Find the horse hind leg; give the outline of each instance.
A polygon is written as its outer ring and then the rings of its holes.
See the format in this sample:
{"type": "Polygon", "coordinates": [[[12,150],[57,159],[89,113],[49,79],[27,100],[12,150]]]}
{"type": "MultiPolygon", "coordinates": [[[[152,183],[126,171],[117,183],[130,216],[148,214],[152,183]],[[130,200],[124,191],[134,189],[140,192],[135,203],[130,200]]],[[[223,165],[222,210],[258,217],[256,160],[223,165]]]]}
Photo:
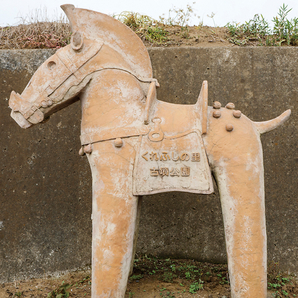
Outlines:
{"type": "Polygon", "coordinates": [[[267,259],[266,236],[265,205],[264,176],[262,146],[259,133],[252,122],[243,115],[239,118],[233,117],[228,109],[221,109],[221,118],[210,117],[209,131],[205,138],[205,143],[209,160],[216,178],[219,189],[224,222],[226,245],[232,298],[265,298],[267,294],[267,259]],[[233,131],[226,129],[229,122],[233,125],[233,131]]]}
{"type": "Polygon", "coordinates": [[[132,195],[132,173],[135,154],[134,148],[137,143],[137,138],[131,138],[124,141],[122,148],[115,148],[113,141],[109,141],[93,144],[93,151],[88,157],[92,172],[93,188],[93,193],[92,216],[93,220],[92,243],[92,298],[120,298],[124,297],[134,251],[134,242],[138,212],[138,197],[132,195]]]}

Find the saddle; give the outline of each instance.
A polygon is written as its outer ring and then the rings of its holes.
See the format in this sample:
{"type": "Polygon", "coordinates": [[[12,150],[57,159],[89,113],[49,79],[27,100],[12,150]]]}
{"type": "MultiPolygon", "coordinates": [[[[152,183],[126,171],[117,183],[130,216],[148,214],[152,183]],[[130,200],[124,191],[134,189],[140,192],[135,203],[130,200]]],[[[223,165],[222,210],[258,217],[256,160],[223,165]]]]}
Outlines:
{"type": "Polygon", "coordinates": [[[178,105],[156,100],[156,84],[152,82],[149,88],[144,116],[144,124],[151,126],[149,133],[141,136],[141,141],[134,166],[133,195],[145,195],[171,191],[178,191],[205,194],[209,194],[213,192],[213,185],[209,165],[202,140],[202,134],[207,133],[207,106],[208,102],[207,93],[207,83],[206,80],[203,84],[197,103],[194,105],[178,105]]]}

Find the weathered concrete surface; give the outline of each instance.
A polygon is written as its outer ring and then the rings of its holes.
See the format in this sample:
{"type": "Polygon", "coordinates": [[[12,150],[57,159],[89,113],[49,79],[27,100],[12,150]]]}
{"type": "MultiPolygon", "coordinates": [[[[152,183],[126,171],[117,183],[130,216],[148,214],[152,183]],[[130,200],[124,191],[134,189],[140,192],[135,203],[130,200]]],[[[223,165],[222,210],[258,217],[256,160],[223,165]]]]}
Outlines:
{"type": "MultiPolygon", "coordinates": [[[[87,160],[78,155],[79,144],[80,108],[78,103],[54,115],[46,124],[37,126],[25,131],[19,128],[10,117],[7,100],[11,91],[22,91],[36,68],[54,52],[46,50],[21,51],[0,51],[0,105],[1,140],[0,209],[0,281],[11,280],[73,269],[90,263],[91,253],[91,176],[87,160]]],[[[224,105],[231,101],[246,115],[253,120],[266,120],[275,117],[288,108],[292,109],[293,115],[285,125],[262,137],[264,152],[268,246],[268,261],[278,261],[282,268],[297,273],[297,214],[295,172],[298,159],[295,153],[297,118],[295,111],[297,104],[297,88],[298,71],[294,64],[298,56],[296,48],[166,48],[149,49],[155,76],[162,86],[158,91],[158,98],[166,101],[184,104],[195,103],[203,80],[209,80],[209,105],[217,99],[224,105]]],[[[168,193],[144,197],[143,201],[138,244],[138,252],[163,256],[194,258],[205,261],[226,262],[222,216],[218,194],[202,196],[183,193],[168,193]]]]}
{"type": "Polygon", "coordinates": [[[0,281],[11,280],[41,275],[48,272],[57,272],[84,266],[90,264],[91,214],[91,183],[89,166],[86,160],[78,156],[80,125],[80,107],[79,102],[64,110],[44,125],[37,126],[32,129],[24,130],[16,126],[12,121],[7,104],[7,98],[11,90],[15,89],[21,91],[27,84],[34,71],[51,53],[50,51],[2,51],[0,55],[1,108],[0,117],[1,133],[0,220],[1,224],[0,233],[0,281]]]}

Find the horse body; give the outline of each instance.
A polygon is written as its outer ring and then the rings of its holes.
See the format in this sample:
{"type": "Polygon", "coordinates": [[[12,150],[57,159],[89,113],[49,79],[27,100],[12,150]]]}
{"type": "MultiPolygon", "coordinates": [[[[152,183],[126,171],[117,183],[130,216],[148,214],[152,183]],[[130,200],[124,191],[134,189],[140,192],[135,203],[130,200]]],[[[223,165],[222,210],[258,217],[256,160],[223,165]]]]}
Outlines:
{"type": "Polygon", "coordinates": [[[138,195],[177,190],[201,193],[213,193],[213,187],[209,166],[215,175],[219,188],[223,213],[232,297],[266,297],[266,240],[262,149],[259,135],[276,127],[289,118],[290,110],[270,122],[255,123],[231,107],[208,107],[207,81],[203,83],[197,103],[193,105],[175,105],[157,100],[156,93],[158,82],[153,78],[150,60],[146,49],[136,35],[125,26],[112,18],[102,14],[65,5],[63,9],[69,17],[74,32],[71,44],[59,50],[39,68],[21,95],[12,92],[9,104],[12,110],[12,116],[21,127],[26,128],[43,121],[53,113],[79,99],[82,104],[81,145],[80,155],[87,154],[92,173],[93,200],[92,207],[93,228],[92,241],[92,297],[124,297],[127,281],[133,260],[140,206],[138,195]],[[181,174],[165,172],[161,178],[150,167],[149,162],[180,164],[181,174]],[[195,169],[197,174],[190,179],[181,167],[195,169]],[[185,152],[179,159],[174,157],[178,151],[185,152]],[[156,153],[150,156],[150,150],[159,152],[158,161],[156,153]],[[149,181],[153,181],[149,188],[142,188],[149,181]],[[168,188],[162,189],[167,182],[168,188]],[[159,184],[156,189],[153,184],[159,184]]]}

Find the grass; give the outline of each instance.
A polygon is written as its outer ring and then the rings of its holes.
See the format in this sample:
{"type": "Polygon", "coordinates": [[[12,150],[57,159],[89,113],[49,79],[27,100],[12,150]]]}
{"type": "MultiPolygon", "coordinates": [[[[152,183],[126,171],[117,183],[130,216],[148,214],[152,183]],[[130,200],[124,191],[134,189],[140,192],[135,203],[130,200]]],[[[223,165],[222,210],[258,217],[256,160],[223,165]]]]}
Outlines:
{"type": "Polygon", "coordinates": [[[0,28],[0,49],[35,49],[52,48],[57,49],[65,46],[69,43],[71,34],[68,24],[60,24],[53,22],[40,22],[33,25],[31,24],[28,25],[24,24],[14,27],[8,27],[0,28]]]}
{"type": "MultiPolygon", "coordinates": [[[[216,286],[229,287],[230,282],[228,272],[227,265],[223,264],[217,264],[203,263],[192,260],[183,260],[161,259],[151,256],[144,255],[136,259],[134,263],[134,274],[130,277],[130,282],[134,282],[153,277],[162,282],[179,285],[181,287],[181,291],[194,294],[206,288],[210,287],[215,288],[216,286]]],[[[289,297],[289,294],[296,298],[295,289],[297,286],[292,279],[292,277],[282,272],[279,267],[279,264],[271,262],[268,267],[268,290],[275,291],[275,297],[289,297]]],[[[162,297],[175,297],[175,293],[171,292],[168,292],[168,288],[165,287],[160,289],[160,293],[162,297]]]]}
{"type": "Polygon", "coordinates": [[[47,294],[47,298],[68,298],[70,294],[69,289],[73,286],[70,284],[62,282],[62,284],[58,289],[54,290],[47,294]]]}
{"type": "Polygon", "coordinates": [[[134,31],[144,40],[146,40],[152,43],[156,43],[160,44],[168,40],[167,39],[168,31],[164,29],[164,24],[146,15],[142,15],[138,13],[130,12],[123,12],[118,15],[114,15],[114,17],[129,27],[134,31]]]}
{"type": "MultiPolygon", "coordinates": [[[[144,278],[149,277],[153,277],[162,282],[169,283],[173,283],[177,284],[178,280],[180,286],[184,292],[186,291],[193,294],[204,288],[204,284],[209,282],[212,280],[219,284],[222,280],[226,280],[225,284],[229,284],[227,274],[227,265],[215,265],[189,260],[158,259],[155,257],[149,257],[145,255],[134,260],[134,273],[130,279],[131,282],[137,280],[136,276],[144,278]]],[[[165,288],[159,290],[168,296],[164,295],[163,297],[170,297],[174,293],[167,293],[165,288]]]]}
{"type": "MultiPolygon", "coordinates": [[[[289,294],[290,290],[294,288],[294,285],[292,277],[287,275],[283,273],[282,272],[279,267],[279,264],[275,262],[270,262],[268,268],[268,290],[273,290],[275,293],[275,297],[289,297],[289,294]]],[[[298,296],[297,294],[293,293],[290,294],[294,296],[294,297],[298,296]]]]}
{"type": "Polygon", "coordinates": [[[248,21],[243,24],[234,23],[229,23],[225,26],[228,28],[230,36],[229,41],[237,45],[243,46],[244,45],[274,46],[280,46],[284,45],[293,46],[298,46],[298,18],[288,19],[288,15],[291,10],[287,5],[283,4],[279,9],[277,15],[273,18],[272,22],[272,26],[270,26],[270,23],[264,19],[263,15],[256,14],[252,19],[248,21]]]}
{"type": "MultiPolygon", "coordinates": [[[[127,296],[131,298],[138,297],[142,297],[142,292],[148,292],[153,290],[159,297],[181,297],[196,293],[200,294],[208,292],[219,292],[223,295],[229,296],[230,288],[228,269],[226,264],[216,264],[204,263],[192,260],[159,259],[153,256],[142,255],[135,259],[133,273],[130,277],[127,284],[127,296]],[[136,290],[140,293],[135,294],[136,290]]],[[[42,281],[43,289],[39,283],[38,293],[48,298],[90,297],[91,287],[91,279],[89,274],[85,272],[77,276],[73,275],[65,276],[59,280],[42,281]]],[[[268,289],[277,297],[298,297],[298,287],[295,279],[281,271],[278,264],[271,262],[268,267],[268,289]]],[[[34,287],[27,284],[25,287],[18,284],[18,290],[12,292],[12,290],[6,292],[16,297],[27,297],[28,289],[34,287]]]]}
{"type": "MultiPolygon", "coordinates": [[[[57,49],[69,44],[71,34],[70,27],[64,16],[60,16],[55,20],[50,20],[45,11],[38,10],[33,15],[22,18],[20,25],[16,26],[0,27],[0,49],[23,49],[52,48],[57,49]]],[[[284,45],[293,46],[298,46],[298,18],[289,19],[288,15],[291,10],[287,5],[283,4],[279,9],[276,15],[270,24],[262,15],[257,14],[251,19],[242,24],[232,22],[225,25],[226,33],[225,40],[239,46],[280,46],[284,45]]],[[[190,35],[190,28],[189,23],[192,18],[197,17],[192,6],[196,3],[194,1],[191,6],[189,3],[185,8],[173,8],[169,10],[168,16],[163,15],[156,20],[148,16],[133,12],[124,12],[114,17],[128,26],[139,35],[142,40],[148,42],[153,45],[161,45],[166,46],[175,44],[171,39],[169,28],[176,28],[171,32],[182,39],[196,38],[190,35]]],[[[201,29],[204,25],[200,21],[198,26],[193,26],[197,33],[197,40],[200,40],[201,29]]],[[[214,20],[214,12],[209,17],[214,20]]],[[[214,34],[209,34],[212,38],[214,34]]]]}
{"type": "Polygon", "coordinates": [[[14,26],[0,27],[0,49],[26,49],[49,48],[55,48],[57,49],[65,46],[69,44],[71,35],[70,26],[64,16],[60,15],[55,20],[51,20],[47,15],[46,10],[36,10],[35,13],[30,16],[21,18],[20,25],[14,26]]]}
{"type": "Polygon", "coordinates": [[[91,285],[90,276],[86,276],[85,278],[74,283],[66,283],[63,281],[61,285],[56,289],[52,291],[47,294],[47,298],[66,298],[70,297],[71,288],[77,288],[87,283],[89,285],[91,285]]]}

